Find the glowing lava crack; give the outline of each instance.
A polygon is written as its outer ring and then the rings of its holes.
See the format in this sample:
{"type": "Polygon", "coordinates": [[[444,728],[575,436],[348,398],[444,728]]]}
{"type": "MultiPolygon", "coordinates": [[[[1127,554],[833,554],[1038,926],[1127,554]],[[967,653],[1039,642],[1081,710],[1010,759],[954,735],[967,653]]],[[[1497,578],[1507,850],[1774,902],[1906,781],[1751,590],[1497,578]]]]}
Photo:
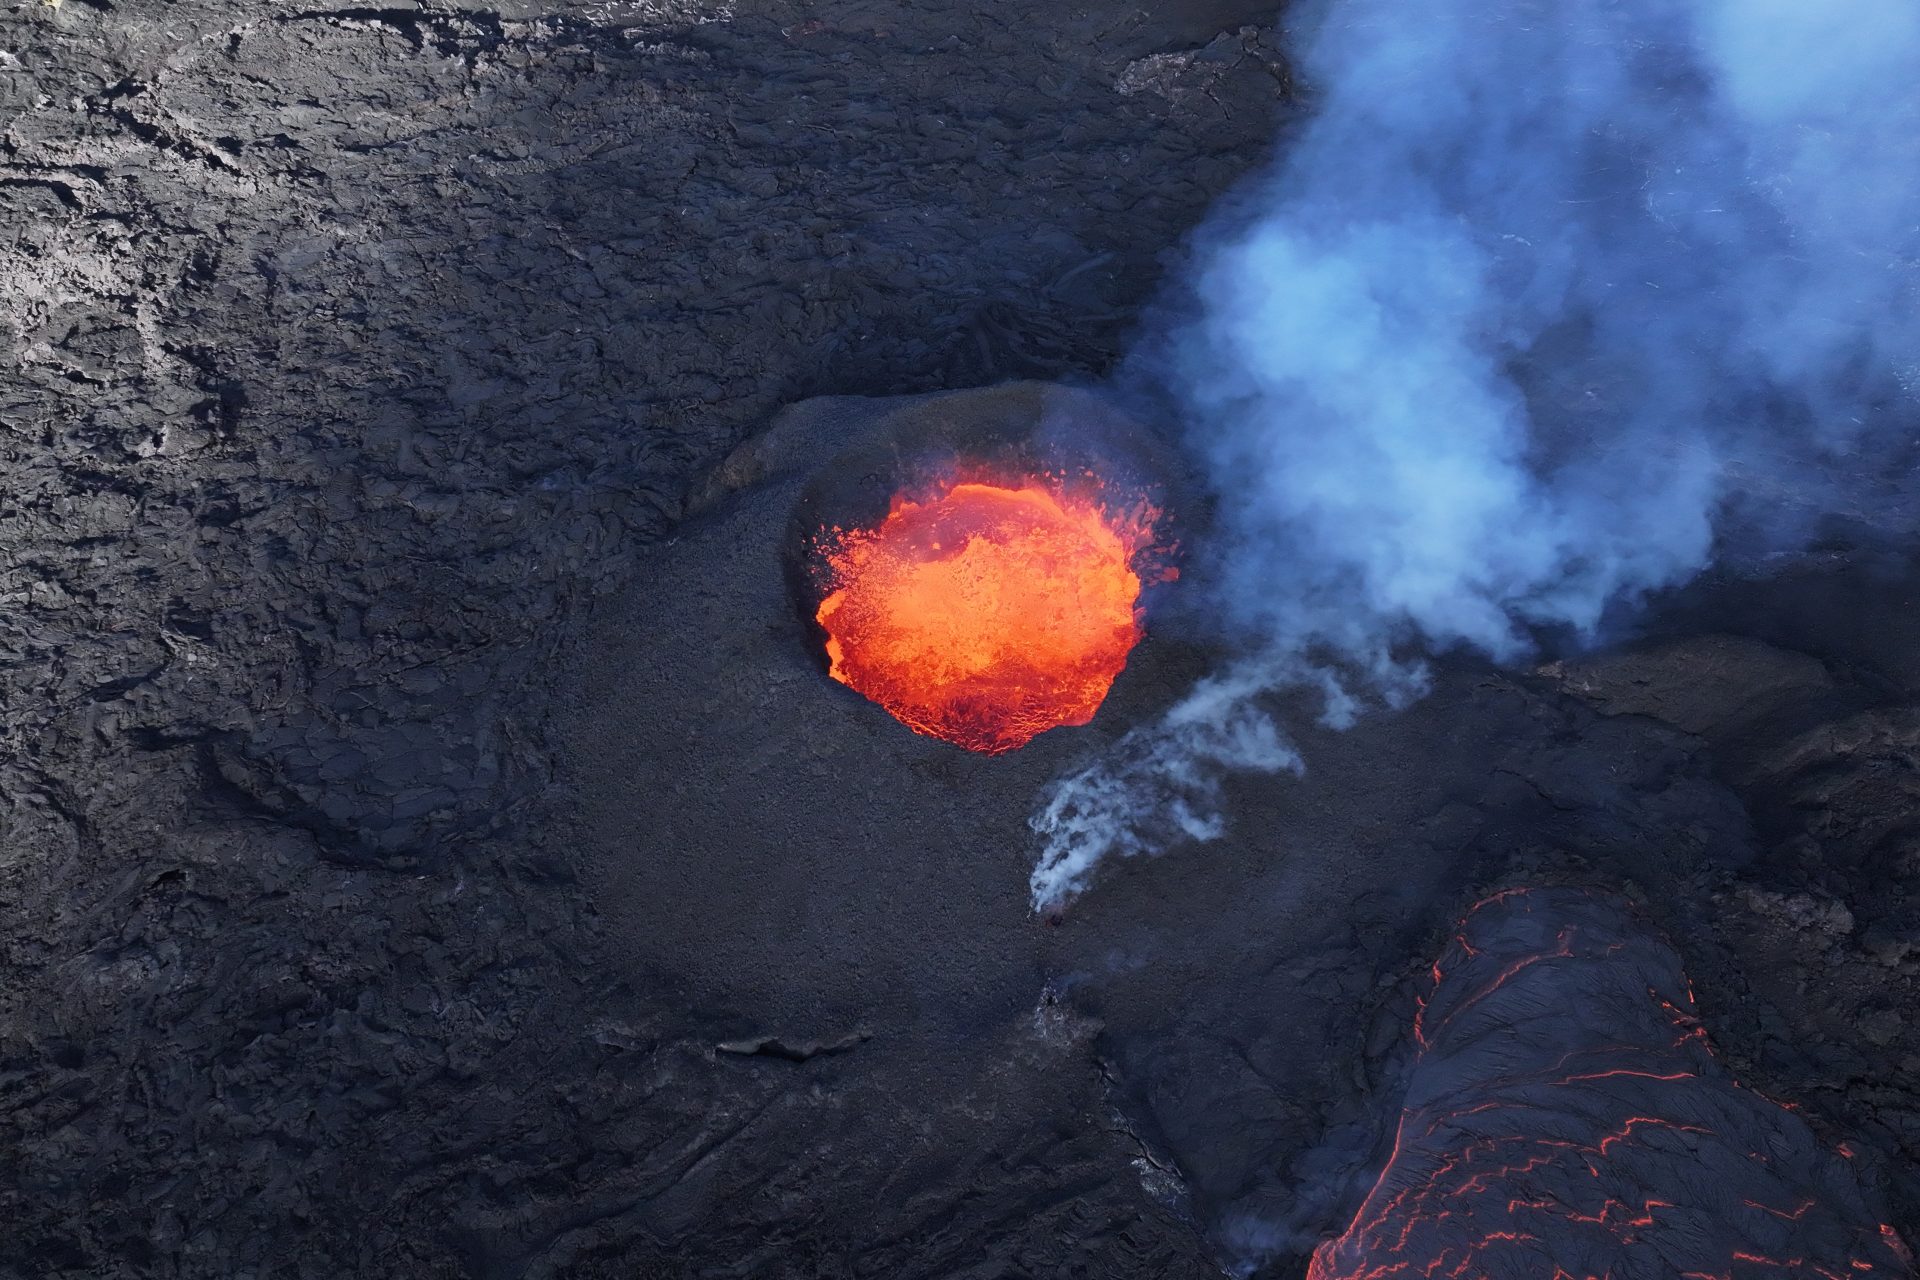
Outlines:
{"type": "Polygon", "coordinates": [[[873,529],[829,530],[820,537],[815,559],[828,590],[815,615],[827,637],[831,676],[873,700],[913,730],[989,755],[1016,749],[1047,729],[1090,721],[1141,635],[1139,556],[1151,546],[1156,511],[1142,502],[1117,510],[1044,477],[1006,484],[978,478],[945,482],[918,497],[895,496],[886,519],[873,529]]]}
{"type": "Polygon", "coordinates": [[[1504,893],[1474,908],[1433,970],[1433,985],[1414,1022],[1416,1058],[1390,1159],[1346,1233],[1314,1253],[1309,1280],[1466,1280],[1886,1280],[1913,1275],[1911,1257],[1896,1230],[1874,1213],[1852,1169],[1848,1149],[1827,1150],[1798,1115],[1732,1081],[1708,1048],[1678,956],[1602,898],[1569,890],[1504,893]]]}

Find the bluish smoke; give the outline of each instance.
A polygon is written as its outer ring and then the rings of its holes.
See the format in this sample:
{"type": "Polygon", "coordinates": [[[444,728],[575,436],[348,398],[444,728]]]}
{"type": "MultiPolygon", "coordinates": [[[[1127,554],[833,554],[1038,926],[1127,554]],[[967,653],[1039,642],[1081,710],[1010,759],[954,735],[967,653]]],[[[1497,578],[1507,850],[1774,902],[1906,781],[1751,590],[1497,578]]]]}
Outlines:
{"type": "Polygon", "coordinates": [[[1214,802],[1221,769],[1299,767],[1256,703],[1267,692],[1306,680],[1328,688],[1336,720],[1370,692],[1393,704],[1418,691],[1418,654],[1465,646],[1505,661],[1525,657],[1539,628],[1590,638],[1609,615],[1701,571],[1732,534],[1782,545],[1887,478],[1914,436],[1920,353],[1920,10],[1914,0],[1332,0],[1299,19],[1294,51],[1313,112],[1272,171],[1221,209],[1199,236],[1190,321],[1149,342],[1219,499],[1215,613],[1247,658],[1106,759],[1056,785],[1033,820],[1045,843],[1032,886],[1037,907],[1072,896],[1102,856],[1147,852],[1223,830],[1214,802]]]}

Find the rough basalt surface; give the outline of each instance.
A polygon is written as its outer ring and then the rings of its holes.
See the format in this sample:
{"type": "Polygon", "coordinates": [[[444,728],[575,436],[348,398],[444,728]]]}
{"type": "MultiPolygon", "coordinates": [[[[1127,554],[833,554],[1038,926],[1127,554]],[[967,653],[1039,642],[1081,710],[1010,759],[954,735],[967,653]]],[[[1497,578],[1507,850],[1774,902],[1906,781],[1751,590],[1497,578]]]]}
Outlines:
{"type": "MultiPolygon", "coordinates": [[[[1193,1244],[1056,1186],[1108,1183],[1100,1126],[1013,1131],[930,1173],[893,1147],[892,1215],[822,1193],[845,1163],[824,1133],[855,1104],[818,1080],[859,1058],[715,1055],[713,1031],[670,990],[637,990],[595,958],[597,922],[537,804],[547,785],[553,660],[573,625],[676,525],[688,489],[781,402],[821,391],[913,390],[1096,367],[1109,359],[1170,246],[1264,146],[1285,78],[1248,5],[1214,2],[1154,14],[1060,6],[637,3],[365,6],[75,0],[0,10],[0,423],[0,951],[0,1275],[640,1275],[669,1266],[808,1275],[851,1255],[900,1272],[1023,1258],[1177,1266],[1193,1244]],[[1154,56],[1167,73],[1135,88],[1128,70],[1154,56]]],[[[933,1107],[988,1113],[1007,1082],[948,1080],[933,1107]]],[[[1040,1108],[1098,1106],[1094,1077],[1048,1071],[1040,1108]]],[[[870,1121],[931,1124],[915,1104],[864,1101],[870,1121]]]]}
{"type": "Polygon", "coordinates": [[[1448,920],[1495,878],[1576,871],[1644,898],[1701,984],[1701,1016],[1738,1077],[1799,1104],[1825,1139],[1850,1138],[1900,1221],[1920,1220],[1920,855],[1909,813],[1920,788],[1920,617],[1907,564],[1838,545],[1758,582],[1711,583],[1620,653],[1516,674],[1450,664],[1428,704],[1310,746],[1308,779],[1236,789],[1233,837],[1209,849],[1127,867],[1057,929],[1028,914],[1024,818],[1039,785],[1169,697],[1212,656],[1177,627],[1150,638],[1110,714],[985,772],[833,689],[799,639],[777,565],[793,476],[712,495],[709,472],[791,401],[822,431],[873,407],[856,398],[1104,372],[1205,207],[1264,157],[1288,88],[1267,6],[1216,0],[1160,6],[641,2],[343,7],[70,0],[0,13],[0,539],[0,1276],[1213,1276],[1223,1262],[1290,1275],[1345,1221],[1390,1111],[1392,1046],[1448,920]],[[751,658],[675,706],[633,698],[662,656],[620,644],[689,610],[751,658]],[[606,782],[662,812],[691,777],[728,820],[673,844],[590,778],[588,747],[665,762],[606,782]],[[712,576],[747,532],[765,538],[764,576],[712,576]],[[583,731],[596,698],[624,736],[583,731]],[[666,599],[672,577],[725,589],[666,599]]]}

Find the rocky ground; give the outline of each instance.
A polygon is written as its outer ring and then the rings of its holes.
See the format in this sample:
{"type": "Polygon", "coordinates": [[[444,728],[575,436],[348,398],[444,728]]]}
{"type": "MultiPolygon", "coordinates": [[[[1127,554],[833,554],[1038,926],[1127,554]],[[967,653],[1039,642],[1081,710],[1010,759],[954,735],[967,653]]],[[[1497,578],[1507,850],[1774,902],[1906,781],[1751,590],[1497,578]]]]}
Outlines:
{"type": "MultiPolygon", "coordinates": [[[[1044,778],[1175,692],[1207,657],[1170,641],[1145,652],[1101,722],[999,762],[956,757],[821,680],[798,644],[764,632],[777,584],[743,573],[690,603],[661,589],[779,538],[779,480],[683,520],[706,472],[789,402],[1101,373],[1206,205],[1264,156],[1290,88],[1264,6],[1209,0],[1156,8],[767,2],[317,7],[68,0],[0,12],[0,281],[9,364],[0,383],[0,1222],[0,1274],[30,1276],[1196,1275],[1233,1265],[1292,1275],[1349,1206],[1382,1112],[1372,1090],[1450,915],[1497,879],[1589,877],[1646,899],[1694,974],[1709,1027],[1735,1071],[1802,1107],[1824,1137],[1852,1140],[1901,1221],[1920,1221],[1920,850],[1911,822],[1920,660],[1907,564],[1838,547],[1766,579],[1708,583],[1625,652],[1519,673],[1451,669],[1427,705],[1318,743],[1305,783],[1247,788],[1225,845],[1125,868],[1057,930],[1026,915],[1021,819],[1044,778]],[[658,654],[734,623],[763,675],[673,703],[658,654]],[[663,834],[636,813],[745,761],[726,825],[663,834]],[[798,816],[842,823],[837,849],[798,816]]],[[[821,453],[865,410],[828,400],[821,453]]]]}

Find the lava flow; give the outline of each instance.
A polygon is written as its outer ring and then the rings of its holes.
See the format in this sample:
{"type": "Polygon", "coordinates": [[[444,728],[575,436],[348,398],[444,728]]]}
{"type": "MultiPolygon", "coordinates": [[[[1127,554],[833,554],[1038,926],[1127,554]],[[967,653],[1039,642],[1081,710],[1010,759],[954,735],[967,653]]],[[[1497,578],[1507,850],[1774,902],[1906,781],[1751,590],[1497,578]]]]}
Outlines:
{"type": "Polygon", "coordinates": [[[1308,1280],[1383,1280],[1393,1277],[1535,1280],[1883,1280],[1913,1276],[1912,1259],[1898,1233],[1874,1211],[1846,1156],[1824,1148],[1799,1115],[1735,1082],[1712,1056],[1677,955],[1603,897],[1566,890],[1516,890],[1489,899],[1470,912],[1432,973],[1433,986],[1414,1019],[1415,1058],[1391,1156],[1345,1234],[1315,1250],[1308,1280]]]}
{"type": "Polygon", "coordinates": [[[1142,500],[1121,506],[1104,504],[1092,484],[1077,490],[1044,475],[1007,482],[986,478],[948,479],[913,497],[896,494],[886,517],[874,529],[828,530],[818,539],[816,561],[826,590],[815,615],[826,634],[831,676],[879,704],[913,730],[989,755],[1017,749],[1048,728],[1089,722],[1141,636],[1141,558],[1152,546],[1157,511],[1142,500]]]}

